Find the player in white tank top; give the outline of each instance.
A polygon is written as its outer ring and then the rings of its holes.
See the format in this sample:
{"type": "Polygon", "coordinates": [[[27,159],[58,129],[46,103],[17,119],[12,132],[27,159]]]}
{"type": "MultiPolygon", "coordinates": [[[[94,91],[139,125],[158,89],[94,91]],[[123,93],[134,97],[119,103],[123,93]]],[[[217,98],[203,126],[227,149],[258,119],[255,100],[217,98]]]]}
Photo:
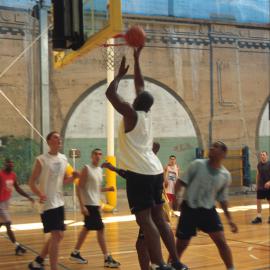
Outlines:
{"type": "Polygon", "coordinates": [[[64,223],[64,211],[63,184],[72,182],[80,175],[76,172],[73,172],[73,175],[68,178],[66,174],[67,158],[58,152],[61,149],[62,143],[60,136],[58,132],[52,132],[47,135],[47,141],[49,148],[49,152],[45,154],[38,156],[36,160],[32,174],[29,180],[30,187],[34,194],[38,195],[42,210],[41,216],[44,228],[44,232],[50,232],[51,236],[45,243],[41,253],[36,258],[33,262],[30,263],[28,267],[33,270],[43,269],[43,261],[49,253],[51,270],[57,270],[59,244],[63,237],[64,223]]]}
{"type": "Polygon", "coordinates": [[[78,262],[85,265],[88,261],[80,255],[80,249],[84,242],[90,230],[93,230],[97,231],[97,239],[104,256],[104,267],[117,268],[120,266],[120,263],[114,260],[108,252],[106,243],[105,238],[104,229],[104,225],[101,218],[100,211],[100,200],[101,192],[114,191],[114,186],[102,188],[102,169],[99,165],[102,158],[102,153],[101,149],[97,148],[92,151],[91,156],[91,164],[84,166],[81,173],[79,184],[77,190],[77,194],[80,205],[81,211],[84,217],[84,225],[79,235],[77,242],[73,251],[70,255],[70,259],[78,262]]]}
{"type": "Polygon", "coordinates": [[[175,194],[175,188],[176,182],[179,177],[179,167],[176,162],[176,158],[173,154],[169,157],[169,161],[167,166],[165,167],[164,172],[164,184],[166,193],[169,200],[171,209],[173,210],[177,210],[175,194]]]}
{"type": "Polygon", "coordinates": [[[144,82],[139,63],[139,56],[143,47],[134,49],[134,78],[136,97],[132,105],[124,100],[117,92],[120,81],[125,75],[130,67],[126,65],[126,58],[123,57],[118,73],[106,91],[106,96],[113,106],[123,117],[120,125],[118,134],[119,152],[120,167],[127,171],[127,196],[131,212],[135,214],[137,222],[145,235],[145,241],[148,247],[153,264],[157,265],[156,269],[161,270],[177,269],[186,270],[185,266],[180,263],[177,254],[173,235],[171,234],[163,214],[162,204],[164,202],[162,198],[163,184],[163,167],[157,156],[155,156],[152,150],[153,140],[151,114],[150,110],[154,102],[153,96],[144,89],[144,82]],[[160,235],[168,248],[172,259],[172,267],[165,265],[161,250],[160,235]]]}

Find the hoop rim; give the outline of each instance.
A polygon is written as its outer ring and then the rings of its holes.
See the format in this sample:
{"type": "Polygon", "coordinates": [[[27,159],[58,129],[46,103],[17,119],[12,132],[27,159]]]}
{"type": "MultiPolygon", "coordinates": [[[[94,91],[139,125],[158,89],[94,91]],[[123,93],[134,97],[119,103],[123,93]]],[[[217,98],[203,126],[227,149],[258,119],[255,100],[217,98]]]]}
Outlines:
{"type": "Polygon", "coordinates": [[[127,43],[121,43],[115,44],[107,43],[103,43],[105,44],[101,44],[100,47],[116,47],[127,46],[127,43]]]}
{"type": "Polygon", "coordinates": [[[126,35],[122,33],[119,33],[115,35],[110,38],[115,40],[120,39],[124,39],[125,41],[126,42],[118,43],[111,44],[109,43],[104,43],[99,46],[102,47],[113,47],[128,46],[127,42],[126,41],[126,35]]]}

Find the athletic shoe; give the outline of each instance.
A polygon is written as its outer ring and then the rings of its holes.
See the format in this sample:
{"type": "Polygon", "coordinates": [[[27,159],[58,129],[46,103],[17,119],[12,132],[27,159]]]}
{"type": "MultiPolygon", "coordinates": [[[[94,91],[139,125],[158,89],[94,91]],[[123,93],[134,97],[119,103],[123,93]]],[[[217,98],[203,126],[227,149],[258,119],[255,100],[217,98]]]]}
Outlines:
{"type": "Polygon", "coordinates": [[[78,253],[72,252],[70,255],[70,260],[75,261],[81,264],[87,264],[88,262],[87,260],[82,257],[81,256],[79,251],[78,253]]]}
{"type": "Polygon", "coordinates": [[[21,255],[25,253],[26,253],[26,249],[24,248],[20,245],[18,245],[15,250],[15,254],[17,255],[21,255]]]}
{"type": "Polygon", "coordinates": [[[118,268],[120,265],[120,263],[114,260],[110,254],[104,261],[104,267],[113,268],[118,268]]]}
{"type": "Polygon", "coordinates": [[[254,220],[253,219],[251,223],[254,224],[258,224],[262,223],[262,218],[258,217],[257,216],[254,220]]]}
{"type": "Polygon", "coordinates": [[[171,263],[171,266],[176,270],[189,270],[189,268],[185,265],[180,262],[173,262],[175,263],[171,263]]]}
{"type": "Polygon", "coordinates": [[[44,270],[45,269],[43,264],[40,264],[35,261],[34,261],[30,263],[29,262],[28,268],[31,270],[44,270]]]}

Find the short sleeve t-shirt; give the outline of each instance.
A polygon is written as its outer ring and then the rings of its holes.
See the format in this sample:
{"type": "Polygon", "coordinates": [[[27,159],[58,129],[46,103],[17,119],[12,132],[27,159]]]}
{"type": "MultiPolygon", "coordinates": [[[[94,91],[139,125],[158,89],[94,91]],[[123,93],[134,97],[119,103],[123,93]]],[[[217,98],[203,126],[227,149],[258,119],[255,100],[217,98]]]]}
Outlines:
{"type": "Polygon", "coordinates": [[[16,180],[16,174],[13,172],[6,172],[5,170],[1,170],[0,173],[0,202],[7,201],[9,200],[12,195],[14,187],[14,184],[16,180]]]}
{"type": "Polygon", "coordinates": [[[209,159],[199,159],[192,162],[188,169],[181,178],[181,181],[185,183],[187,186],[184,200],[185,199],[191,208],[203,208],[210,209],[214,207],[216,200],[220,202],[228,200],[228,188],[231,182],[231,175],[229,171],[223,166],[219,169],[215,169],[209,166],[209,159]]]}
{"type": "Polygon", "coordinates": [[[270,161],[268,161],[265,163],[259,162],[257,166],[259,176],[258,181],[258,189],[264,189],[264,186],[266,182],[270,181],[270,161]]]}

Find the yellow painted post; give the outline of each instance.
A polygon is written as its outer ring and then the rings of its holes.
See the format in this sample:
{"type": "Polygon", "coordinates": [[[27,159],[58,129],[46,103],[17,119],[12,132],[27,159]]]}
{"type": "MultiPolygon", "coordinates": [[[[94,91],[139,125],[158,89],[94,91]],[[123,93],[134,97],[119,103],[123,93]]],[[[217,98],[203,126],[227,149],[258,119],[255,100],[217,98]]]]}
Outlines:
{"type": "MultiPolygon", "coordinates": [[[[107,169],[105,170],[106,182],[106,187],[114,186],[114,191],[112,192],[107,192],[106,195],[107,202],[108,206],[107,206],[102,209],[106,212],[110,212],[117,207],[117,196],[116,177],[116,173],[107,169]],[[111,207],[108,207],[109,206],[111,207]]],[[[107,156],[107,161],[111,163],[111,164],[115,166],[116,164],[116,160],[115,156],[107,156]]]]}
{"type": "MultiPolygon", "coordinates": [[[[114,109],[111,103],[107,100],[107,161],[112,163],[115,167],[116,163],[116,160],[114,150],[114,109]]],[[[107,187],[111,186],[115,187],[113,192],[107,192],[106,194],[107,202],[110,207],[110,208],[107,207],[102,209],[106,212],[106,208],[109,210],[107,211],[112,211],[116,206],[117,202],[116,179],[116,175],[115,173],[108,170],[106,170],[106,185],[107,187]]],[[[114,63],[112,66],[112,70],[109,66],[107,62],[107,85],[109,86],[112,81],[113,81],[114,77],[114,63]]],[[[111,61],[110,60],[114,61],[114,49],[110,50],[110,48],[108,48],[107,55],[107,61],[111,61]]],[[[111,44],[115,43],[114,42],[113,38],[108,41],[111,44]]]]}

